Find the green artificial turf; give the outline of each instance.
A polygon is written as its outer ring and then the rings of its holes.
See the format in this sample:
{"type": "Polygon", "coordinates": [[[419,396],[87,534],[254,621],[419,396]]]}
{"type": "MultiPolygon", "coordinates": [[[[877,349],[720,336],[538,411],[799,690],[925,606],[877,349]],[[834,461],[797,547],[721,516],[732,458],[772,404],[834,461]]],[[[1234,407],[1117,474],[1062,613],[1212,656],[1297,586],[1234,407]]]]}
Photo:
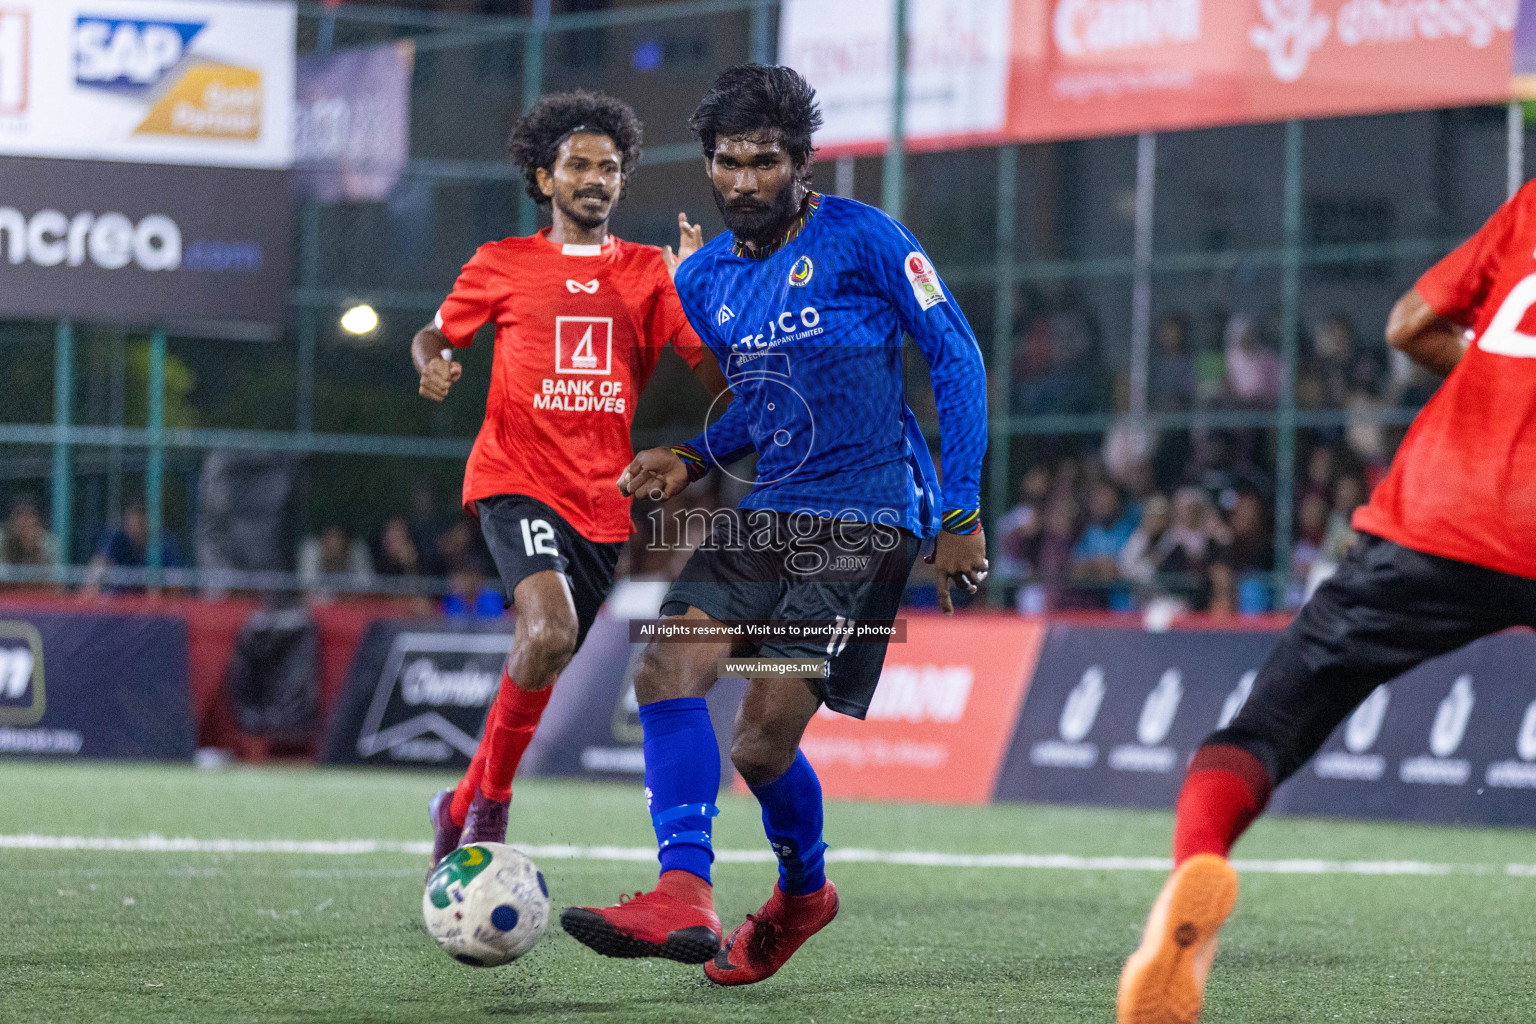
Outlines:
{"type": "MultiPolygon", "coordinates": [[[[453,963],[432,944],[419,922],[424,859],[410,854],[172,853],[0,849],[0,1021],[349,1022],[564,1021],[627,1022],[1111,1021],[1117,974],[1163,877],[1159,872],[924,867],[845,863],[831,866],[843,900],[840,916],[775,978],[757,986],[725,991],[708,985],[699,969],[664,962],[605,960],[576,944],[555,925],[529,956],[503,969],[475,970],[453,963]]],[[[1239,857],[1410,860],[1495,866],[1491,873],[1409,876],[1248,874],[1210,984],[1206,1024],[1281,1022],[1526,1022],[1536,1020],[1536,878],[1508,875],[1505,863],[1536,863],[1536,835],[1529,833],[1267,818],[1241,844],[1239,857]]],[[[426,798],[447,780],[424,774],[288,769],[199,772],[183,768],[2,762],[0,766],[0,835],[424,841],[426,798]]],[[[840,849],[1138,856],[1166,856],[1171,818],[1166,814],[1034,806],[959,808],[835,803],[828,806],[828,841],[840,849]]],[[[648,846],[652,839],[638,786],[520,781],[511,838],[529,844],[648,846]]],[[[654,880],[651,863],[558,859],[541,860],[556,906],[607,903],[654,880]]],[[[726,863],[716,869],[718,907],[729,928],[767,896],[775,874],[770,863],[726,863]]],[[[763,849],[755,803],[726,794],[715,834],[720,849],[763,849]]]]}

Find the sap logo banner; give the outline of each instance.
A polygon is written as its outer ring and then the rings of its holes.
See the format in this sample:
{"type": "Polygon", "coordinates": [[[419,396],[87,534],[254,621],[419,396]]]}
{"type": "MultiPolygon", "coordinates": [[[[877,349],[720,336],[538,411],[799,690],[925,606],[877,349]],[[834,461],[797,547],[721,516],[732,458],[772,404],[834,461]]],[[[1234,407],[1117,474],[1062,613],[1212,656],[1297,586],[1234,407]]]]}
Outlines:
{"type": "Polygon", "coordinates": [[[83,16],[76,19],[74,34],[76,83],[80,88],[104,90],[148,103],[148,111],[133,134],[256,141],[261,136],[263,79],[260,70],[220,62],[190,52],[193,41],[207,26],[207,22],[158,22],[83,16]]]}
{"type": "Polygon", "coordinates": [[[74,35],[76,61],[75,76],[78,85],[115,91],[135,96],[145,95],[161,84],[181,61],[192,41],[206,26],[206,22],[156,22],[79,16],[76,20],[74,35]]]}
{"type": "Polygon", "coordinates": [[[5,258],[13,265],[28,261],[40,267],[81,267],[88,258],[93,265],[105,270],[118,270],[133,264],[146,271],[175,270],[182,263],[182,237],[178,224],[168,216],[152,213],[136,223],[121,213],[93,214],[85,211],[69,217],[55,209],[42,209],[28,218],[14,207],[0,207],[0,240],[4,241],[5,258]]]}
{"type": "Polygon", "coordinates": [[[1011,800],[1049,800],[1157,807],[1173,805],[1189,757],[1204,737],[1233,718],[1250,696],[1258,670],[1275,639],[1271,633],[1229,631],[1148,633],[1139,629],[1054,625],[1049,629],[1021,719],[998,781],[996,798],[1011,800]]]}
{"type": "Polygon", "coordinates": [[[504,633],[482,635],[422,632],[410,632],[394,637],[355,746],[359,758],[422,764],[466,763],[474,754],[487,711],[496,698],[506,654],[510,649],[513,637],[504,633]]]}

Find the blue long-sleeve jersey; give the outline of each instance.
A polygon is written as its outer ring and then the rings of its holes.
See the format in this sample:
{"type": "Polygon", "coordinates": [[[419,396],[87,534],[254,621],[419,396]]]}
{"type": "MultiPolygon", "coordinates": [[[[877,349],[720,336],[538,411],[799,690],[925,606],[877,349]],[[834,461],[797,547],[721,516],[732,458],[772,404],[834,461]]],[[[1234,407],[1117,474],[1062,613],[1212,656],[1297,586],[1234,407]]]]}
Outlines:
{"type": "Polygon", "coordinates": [[[702,455],[700,466],[727,465],[756,449],[756,481],[741,506],[901,525],[926,538],[944,528],[966,534],[979,525],[979,482],[987,435],[986,382],[983,361],[974,333],[912,233],[882,211],[842,197],[815,196],[802,230],[779,249],[761,260],[734,254],[731,234],[716,236],[680,266],[675,283],[691,325],[718,358],[735,396],[725,415],[682,448],[702,455]],[[911,334],[930,364],[941,434],[942,490],[915,416],[905,402],[902,350],[903,331],[911,334]]]}

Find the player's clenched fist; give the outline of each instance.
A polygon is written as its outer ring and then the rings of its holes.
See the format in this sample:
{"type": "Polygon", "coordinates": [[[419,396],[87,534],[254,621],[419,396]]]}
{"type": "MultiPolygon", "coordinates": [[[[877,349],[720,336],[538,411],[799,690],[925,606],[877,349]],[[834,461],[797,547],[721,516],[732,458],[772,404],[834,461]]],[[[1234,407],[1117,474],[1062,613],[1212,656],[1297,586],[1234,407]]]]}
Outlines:
{"type": "Polygon", "coordinates": [[[678,494],[687,487],[689,480],[686,466],[680,457],[670,448],[656,448],[639,452],[618,480],[618,489],[626,496],[641,495],[656,501],[666,500],[678,494]]]}
{"type": "Polygon", "coordinates": [[[440,357],[436,357],[429,360],[421,371],[419,394],[434,401],[442,401],[447,395],[453,383],[460,379],[463,371],[463,364],[440,357]]]}
{"type": "Polygon", "coordinates": [[[934,550],[929,560],[935,569],[938,599],[941,610],[946,614],[953,614],[953,604],[950,589],[951,581],[973,595],[988,574],[989,564],[985,554],[985,531],[979,531],[964,536],[941,531],[937,536],[934,550]]]}

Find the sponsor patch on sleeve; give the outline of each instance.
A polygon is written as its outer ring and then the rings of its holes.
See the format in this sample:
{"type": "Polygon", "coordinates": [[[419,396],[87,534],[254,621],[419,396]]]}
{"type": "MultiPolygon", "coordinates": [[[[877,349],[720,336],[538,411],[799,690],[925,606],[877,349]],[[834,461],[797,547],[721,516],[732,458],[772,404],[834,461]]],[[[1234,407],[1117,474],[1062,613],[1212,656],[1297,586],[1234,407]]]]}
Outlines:
{"type": "Polygon", "coordinates": [[[926,257],[921,252],[913,251],[904,258],[904,272],[913,290],[915,298],[921,309],[926,310],[946,299],[936,271],[926,257]]]}

